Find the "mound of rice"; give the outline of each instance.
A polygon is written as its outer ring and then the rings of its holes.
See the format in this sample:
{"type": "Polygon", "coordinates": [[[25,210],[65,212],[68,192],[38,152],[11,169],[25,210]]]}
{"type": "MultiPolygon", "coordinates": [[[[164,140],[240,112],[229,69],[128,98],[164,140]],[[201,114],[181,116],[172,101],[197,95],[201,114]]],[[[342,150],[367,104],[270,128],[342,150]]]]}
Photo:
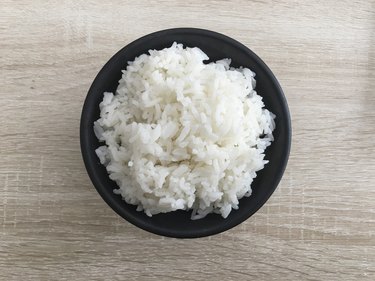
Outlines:
{"type": "Polygon", "coordinates": [[[119,188],[113,192],[121,195],[127,203],[137,205],[137,210],[145,212],[148,216],[178,210],[192,210],[192,219],[199,219],[212,212],[220,213],[225,219],[233,209],[238,209],[239,199],[251,195],[251,184],[257,173],[268,161],[264,160],[264,151],[273,139],[274,115],[265,109],[261,98],[254,90],[255,84],[254,73],[247,68],[231,68],[229,58],[207,64],[203,63],[208,57],[200,48],[183,48],[182,44],[174,43],[171,47],[161,50],[151,50],[128,63],[115,94],[106,92],[100,106],[100,118],[93,125],[98,140],[106,144],[95,150],[101,162],[105,166],[111,179],[116,182],[119,188]]]}

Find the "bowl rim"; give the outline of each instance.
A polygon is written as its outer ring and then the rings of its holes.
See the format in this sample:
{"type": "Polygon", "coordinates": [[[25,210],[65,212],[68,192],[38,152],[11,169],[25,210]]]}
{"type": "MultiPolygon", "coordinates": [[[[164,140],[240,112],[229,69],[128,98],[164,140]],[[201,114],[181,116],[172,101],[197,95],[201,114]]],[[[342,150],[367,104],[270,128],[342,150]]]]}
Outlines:
{"type": "MultiPolygon", "coordinates": [[[[265,204],[276,189],[285,171],[288,161],[290,153],[292,137],[291,117],[287,101],[283,91],[278,81],[268,66],[252,51],[247,47],[238,41],[228,36],[211,30],[197,28],[183,27],[181,28],[174,28],[157,31],[141,37],[128,44],[113,55],[97,74],[89,89],[83,105],[80,122],[80,142],[81,152],[85,167],[91,181],[95,188],[107,205],[123,218],[132,224],[146,231],[162,236],[178,238],[195,238],[215,235],[230,229],[242,223],[254,214],[265,204]],[[275,176],[274,185],[269,188],[262,200],[256,201],[253,211],[251,211],[239,220],[225,223],[223,227],[217,227],[214,229],[205,229],[201,231],[167,231],[162,228],[155,227],[143,222],[125,210],[110,196],[102,189],[98,177],[94,172],[92,166],[93,160],[90,153],[89,146],[88,129],[84,121],[89,118],[87,107],[100,76],[109,69],[119,56],[130,48],[145,41],[158,37],[177,34],[190,34],[208,37],[212,37],[221,41],[225,41],[244,52],[254,60],[267,74],[273,83],[282,103],[281,105],[285,120],[287,140],[286,147],[284,147],[284,156],[275,176]]],[[[121,204],[127,204],[124,200],[121,204]]]]}

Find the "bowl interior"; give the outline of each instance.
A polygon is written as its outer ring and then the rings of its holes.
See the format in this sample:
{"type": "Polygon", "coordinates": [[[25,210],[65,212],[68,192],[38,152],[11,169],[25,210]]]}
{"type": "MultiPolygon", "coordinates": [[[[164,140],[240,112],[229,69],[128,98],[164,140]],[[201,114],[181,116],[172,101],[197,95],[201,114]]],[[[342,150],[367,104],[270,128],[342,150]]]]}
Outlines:
{"type": "Polygon", "coordinates": [[[166,236],[186,238],[200,237],[215,234],[226,230],[244,221],[258,210],[272,194],[280,180],[286,166],[290,148],[291,136],[290,116],[285,98],[279,84],[270,70],[254,53],[238,42],[221,34],[201,29],[181,28],[157,32],[138,39],[115,54],[99,73],[95,79],[88,93],[83,109],[81,121],[81,147],[84,160],[88,173],[96,189],[111,208],[128,221],[141,228],[154,233],[166,236]],[[95,149],[101,145],[96,138],[93,129],[93,122],[99,118],[99,105],[105,91],[114,92],[121,77],[121,70],[126,68],[127,62],[151,49],[159,49],[170,47],[174,41],[190,47],[199,47],[209,56],[211,61],[227,58],[232,58],[232,66],[238,67],[242,66],[247,67],[256,73],[257,84],[256,89],[257,93],[262,96],[266,107],[276,115],[276,127],[274,134],[275,140],[266,151],[266,159],[270,161],[258,174],[252,185],[252,196],[240,199],[239,210],[233,210],[225,220],[218,214],[211,214],[200,220],[190,220],[191,212],[179,211],[155,215],[150,218],[142,212],[137,212],[136,207],[125,203],[120,196],[113,193],[116,183],[110,180],[104,166],[101,165],[95,153],[95,149]]]}

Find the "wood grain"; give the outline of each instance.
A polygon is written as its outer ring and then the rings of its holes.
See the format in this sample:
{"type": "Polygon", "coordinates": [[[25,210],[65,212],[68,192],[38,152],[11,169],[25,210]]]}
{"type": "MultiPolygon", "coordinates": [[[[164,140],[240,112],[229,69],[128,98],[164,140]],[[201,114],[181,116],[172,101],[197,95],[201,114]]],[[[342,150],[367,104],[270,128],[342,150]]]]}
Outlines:
{"type": "Polygon", "coordinates": [[[278,280],[375,280],[375,273],[375,5],[374,1],[227,1],[118,1],[16,1],[0,0],[0,129],[0,280],[278,280]],[[136,38],[157,30],[181,26],[201,27],[224,33],[244,43],[264,59],[277,76],[286,94],[292,115],[293,143],[288,169],[277,191],[258,213],[241,225],[220,235],[201,239],[181,240],[159,237],[140,230],[121,219],[107,206],[95,191],[87,175],[80,155],[78,131],[81,107],[87,91],[95,75],[112,54],[136,38]]]}

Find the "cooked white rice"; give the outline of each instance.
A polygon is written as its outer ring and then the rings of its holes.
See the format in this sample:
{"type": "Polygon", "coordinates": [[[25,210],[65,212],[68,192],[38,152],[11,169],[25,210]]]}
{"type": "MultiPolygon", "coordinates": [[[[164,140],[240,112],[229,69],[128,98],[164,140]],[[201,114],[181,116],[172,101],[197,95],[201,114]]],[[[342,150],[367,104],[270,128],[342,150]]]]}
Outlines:
{"type": "Polygon", "coordinates": [[[106,144],[95,150],[101,162],[106,167],[110,178],[116,182],[119,188],[113,191],[120,194],[127,203],[137,205],[139,211],[143,210],[148,216],[172,211],[193,209],[192,219],[199,219],[212,212],[220,213],[225,219],[233,209],[238,209],[239,199],[251,195],[251,184],[257,173],[268,161],[264,160],[264,152],[273,140],[274,115],[265,108],[261,98],[254,90],[255,84],[254,73],[247,68],[230,68],[230,58],[207,64],[202,62],[210,58],[199,48],[183,48],[182,44],[174,43],[171,47],[159,51],[151,50],[130,62],[124,71],[115,94],[106,92],[100,106],[100,118],[94,124],[95,135],[106,144]]]}

